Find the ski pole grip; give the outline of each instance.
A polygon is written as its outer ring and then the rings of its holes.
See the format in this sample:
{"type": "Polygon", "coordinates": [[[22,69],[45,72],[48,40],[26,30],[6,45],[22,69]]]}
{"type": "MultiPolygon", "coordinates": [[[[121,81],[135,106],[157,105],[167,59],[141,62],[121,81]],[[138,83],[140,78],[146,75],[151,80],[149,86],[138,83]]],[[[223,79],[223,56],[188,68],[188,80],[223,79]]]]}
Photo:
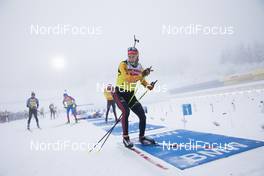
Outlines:
{"type": "Polygon", "coordinates": [[[151,82],[152,87],[153,86],[155,86],[155,84],[156,84],[158,80],[157,80],[153,82],[151,82]]]}
{"type": "Polygon", "coordinates": [[[152,66],[151,66],[147,69],[151,70],[152,68],[152,66]]]}

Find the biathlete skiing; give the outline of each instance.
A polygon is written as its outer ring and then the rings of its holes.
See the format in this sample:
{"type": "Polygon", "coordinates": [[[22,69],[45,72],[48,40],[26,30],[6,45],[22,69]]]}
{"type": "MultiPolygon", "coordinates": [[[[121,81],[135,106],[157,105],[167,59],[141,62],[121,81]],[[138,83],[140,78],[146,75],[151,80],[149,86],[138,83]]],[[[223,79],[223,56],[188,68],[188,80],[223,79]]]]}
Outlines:
{"type": "Polygon", "coordinates": [[[67,94],[68,93],[64,93],[63,96],[64,97],[63,102],[64,108],[66,109],[67,117],[67,122],[65,122],[69,124],[70,122],[69,114],[71,110],[73,116],[74,116],[76,124],[78,122],[77,117],[76,118],[77,114],[76,106],[77,106],[75,102],[75,99],[67,94]]]}
{"type": "Polygon", "coordinates": [[[152,71],[151,68],[143,69],[142,65],[139,62],[139,53],[134,43],[134,47],[128,47],[128,58],[119,64],[116,85],[114,92],[112,92],[114,99],[122,113],[121,118],[122,127],[123,131],[123,142],[125,147],[132,148],[134,144],[130,141],[128,127],[129,123],[128,119],[130,114],[130,109],[138,116],[139,120],[139,142],[145,145],[151,144],[155,144],[154,140],[150,138],[145,136],[146,120],[146,116],[144,110],[142,106],[138,101],[135,95],[135,90],[138,81],[145,87],[150,90],[153,90],[155,84],[149,84],[145,79],[150,73],[152,71]]]}

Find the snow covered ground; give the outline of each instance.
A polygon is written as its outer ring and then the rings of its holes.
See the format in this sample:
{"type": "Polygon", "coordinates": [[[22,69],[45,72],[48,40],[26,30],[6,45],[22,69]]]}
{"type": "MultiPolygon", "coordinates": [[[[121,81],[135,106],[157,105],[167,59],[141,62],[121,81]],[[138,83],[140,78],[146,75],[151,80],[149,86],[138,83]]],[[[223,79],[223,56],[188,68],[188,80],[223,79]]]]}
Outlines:
{"type": "Polygon", "coordinates": [[[146,165],[145,161],[140,158],[134,157],[132,153],[127,152],[117,145],[117,142],[121,139],[111,136],[111,137],[105,147],[101,152],[88,153],[88,149],[75,151],[70,147],[63,151],[49,150],[51,151],[41,151],[31,150],[31,142],[53,143],[57,143],[58,141],[69,142],[70,144],[83,142],[88,144],[96,142],[105,132],[89,123],[82,121],[76,125],[55,127],[58,125],[64,123],[65,119],[61,118],[52,121],[48,119],[40,119],[42,130],[33,129],[33,132],[28,132],[25,128],[26,121],[22,120],[4,124],[1,124],[0,130],[1,137],[0,154],[1,158],[0,173],[1,176],[12,176],[16,175],[27,176],[32,175],[36,176],[75,175],[121,175],[129,173],[129,175],[152,175],[159,171],[159,170],[152,166],[146,165]]]}
{"type": "MultiPolygon", "coordinates": [[[[89,148],[101,137],[106,133],[102,129],[84,120],[75,125],[62,125],[66,120],[63,113],[55,121],[48,118],[40,119],[41,130],[35,128],[35,122],[32,118],[32,132],[26,131],[26,120],[19,120],[8,123],[0,124],[0,136],[1,140],[0,151],[0,176],[54,176],[61,175],[65,176],[76,175],[127,175],[132,176],[136,175],[153,176],[171,175],[196,176],[214,175],[215,176],[243,176],[249,175],[260,176],[264,175],[264,147],[262,147],[237,154],[184,170],[180,170],[158,159],[156,160],[166,165],[169,169],[165,171],[151,164],[139,156],[120,145],[121,140],[121,136],[111,136],[102,151],[89,153],[89,148]],[[37,150],[38,143],[42,151],[37,150]]],[[[194,130],[202,132],[207,132],[264,141],[263,118],[264,120],[263,105],[260,103],[263,99],[263,90],[257,90],[251,91],[245,90],[245,93],[233,93],[219,95],[213,94],[206,96],[193,96],[185,98],[173,98],[167,101],[149,105],[148,112],[148,123],[157,124],[166,126],[166,128],[147,132],[147,134],[155,133],[159,131],[166,131],[170,129],[183,129],[194,130]],[[185,122],[184,124],[181,108],[182,103],[188,103],[192,104],[193,110],[193,115],[185,117],[185,122]]],[[[131,121],[137,121],[137,118],[132,116],[131,121]]],[[[137,133],[130,136],[135,138],[137,133]]]]}
{"type": "Polygon", "coordinates": [[[172,128],[185,128],[191,130],[195,130],[239,137],[260,140],[264,141],[264,83],[262,80],[261,82],[246,84],[231,86],[182,94],[173,96],[167,100],[149,105],[149,116],[156,122],[172,128]],[[183,104],[192,104],[192,115],[183,117],[182,108],[183,104]],[[183,122],[185,118],[186,123],[183,122]],[[218,127],[214,124],[220,125],[218,127]]]}

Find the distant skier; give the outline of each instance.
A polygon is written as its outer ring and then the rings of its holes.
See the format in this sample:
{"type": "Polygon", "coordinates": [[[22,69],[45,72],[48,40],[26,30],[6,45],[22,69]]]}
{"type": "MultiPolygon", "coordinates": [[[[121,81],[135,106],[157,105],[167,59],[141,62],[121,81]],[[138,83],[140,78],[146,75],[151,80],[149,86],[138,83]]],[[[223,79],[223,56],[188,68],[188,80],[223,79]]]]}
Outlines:
{"type": "Polygon", "coordinates": [[[27,124],[27,129],[30,130],[30,124],[32,116],[33,114],[35,119],[36,120],[37,126],[39,128],[40,128],[39,123],[38,117],[37,117],[39,104],[39,100],[35,97],[35,93],[33,92],[32,91],[31,96],[27,101],[27,105],[26,105],[29,109],[29,116],[27,124]]]}
{"type": "Polygon", "coordinates": [[[66,93],[65,94],[64,92],[63,97],[64,95],[63,104],[65,108],[67,113],[67,123],[71,123],[70,122],[69,114],[71,110],[73,116],[74,116],[76,124],[78,122],[77,117],[76,118],[77,114],[75,99],[74,98],[70,96],[66,93]]]}
{"type": "Polygon", "coordinates": [[[118,73],[116,86],[115,91],[113,94],[114,99],[122,112],[122,119],[121,119],[123,131],[123,142],[125,146],[129,148],[133,147],[133,143],[130,141],[128,131],[128,119],[130,112],[130,108],[139,118],[139,131],[140,129],[139,137],[139,141],[143,144],[152,144],[156,142],[152,139],[145,136],[146,120],[146,116],[144,110],[142,106],[138,101],[135,96],[135,90],[137,82],[140,81],[142,85],[151,90],[155,87],[148,83],[144,78],[149,75],[152,70],[150,68],[144,69],[139,62],[138,56],[139,56],[138,50],[134,47],[130,47],[128,50],[128,59],[121,62],[118,69],[118,73]]]}
{"type": "Polygon", "coordinates": [[[112,107],[112,109],[115,117],[115,121],[119,120],[117,118],[116,111],[115,102],[111,93],[114,88],[113,88],[111,84],[109,84],[104,90],[104,95],[107,101],[107,107],[105,120],[107,123],[108,119],[108,115],[111,105],[112,107]]]}
{"type": "Polygon", "coordinates": [[[49,106],[50,112],[50,116],[51,120],[54,119],[55,119],[55,108],[54,104],[51,103],[49,106]]]}

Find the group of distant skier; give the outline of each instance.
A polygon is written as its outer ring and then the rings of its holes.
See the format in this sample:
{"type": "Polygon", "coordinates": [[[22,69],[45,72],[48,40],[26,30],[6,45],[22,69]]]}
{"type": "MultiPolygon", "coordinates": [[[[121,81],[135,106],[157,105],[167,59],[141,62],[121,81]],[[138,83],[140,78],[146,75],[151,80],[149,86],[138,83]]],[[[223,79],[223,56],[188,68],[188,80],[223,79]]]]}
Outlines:
{"type": "MultiPolygon", "coordinates": [[[[134,47],[129,47],[127,54],[128,54],[127,59],[124,60],[119,64],[117,76],[116,86],[112,86],[110,83],[104,90],[104,95],[107,101],[107,104],[105,117],[105,121],[108,122],[108,116],[110,107],[112,107],[116,122],[121,121],[122,125],[123,133],[123,142],[125,146],[129,148],[133,147],[133,143],[130,141],[128,127],[129,123],[128,118],[131,110],[138,116],[139,120],[139,141],[143,144],[156,143],[153,139],[145,136],[146,121],[146,117],[145,112],[141,104],[137,99],[135,95],[137,82],[139,82],[145,87],[149,90],[153,90],[154,85],[149,83],[144,79],[152,72],[151,67],[149,68],[143,69],[142,65],[139,62],[139,53],[137,49],[134,44],[134,47]],[[120,117],[117,117],[116,108],[116,104],[122,113],[120,117]]],[[[70,123],[69,113],[72,112],[76,123],[78,122],[77,116],[75,99],[64,92],[63,97],[63,104],[66,110],[67,118],[67,122],[65,123],[70,123]]],[[[37,114],[37,110],[39,106],[39,102],[35,95],[33,91],[31,95],[27,102],[27,107],[29,108],[28,129],[30,129],[30,122],[33,114],[35,118],[37,123],[37,127],[40,128],[38,119],[37,114]]],[[[54,105],[50,105],[51,115],[52,116],[56,115],[53,110],[54,105]]]]}
{"type": "MultiPolygon", "coordinates": [[[[39,121],[38,116],[38,111],[39,105],[39,101],[36,97],[35,92],[32,92],[30,98],[28,98],[26,105],[29,110],[28,113],[27,129],[30,130],[30,125],[32,117],[34,116],[38,128],[40,129],[39,121]]],[[[71,123],[70,122],[69,114],[71,111],[75,118],[75,122],[77,123],[78,122],[77,118],[77,114],[76,107],[75,99],[70,96],[66,93],[64,93],[63,96],[63,103],[65,110],[66,108],[67,116],[67,123],[71,123]]],[[[57,111],[57,109],[53,103],[52,102],[49,106],[50,114],[50,120],[55,119],[57,111]]],[[[44,114],[44,112],[41,113],[44,114]]],[[[44,116],[43,114],[42,116],[44,116]]]]}

